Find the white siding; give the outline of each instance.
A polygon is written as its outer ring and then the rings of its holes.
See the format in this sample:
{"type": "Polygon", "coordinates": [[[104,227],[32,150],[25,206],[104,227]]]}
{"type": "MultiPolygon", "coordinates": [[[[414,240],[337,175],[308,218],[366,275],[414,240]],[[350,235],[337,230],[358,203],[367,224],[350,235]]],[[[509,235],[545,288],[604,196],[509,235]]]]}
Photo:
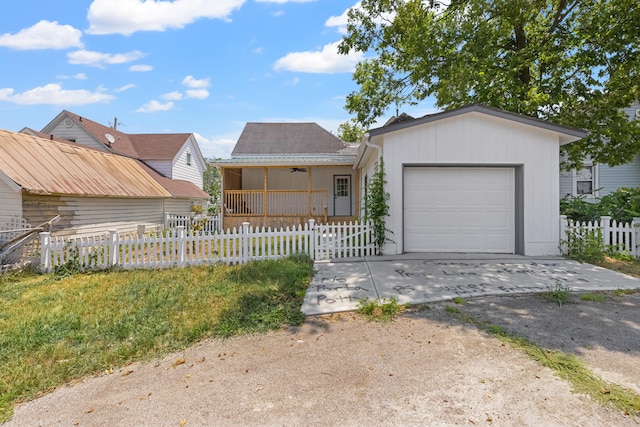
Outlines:
{"type": "Polygon", "coordinates": [[[197,152],[190,137],[174,159],[172,165],[171,178],[190,181],[200,188],[203,188],[203,176],[204,170],[197,156],[197,152]],[[189,153],[191,157],[190,166],[187,162],[187,154],[189,153]]]}
{"type": "Polygon", "coordinates": [[[390,237],[396,242],[397,252],[403,252],[403,165],[511,166],[522,167],[524,218],[523,242],[525,255],[557,254],[559,237],[558,217],[559,213],[559,184],[558,180],[559,160],[559,136],[555,133],[478,113],[470,113],[382,135],[371,142],[383,144],[383,150],[390,210],[387,226],[393,233],[390,237]]]}
{"type": "Polygon", "coordinates": [[[640,111],[640,102],[636,100],[632,104],[629,108],[625,108],[624,110],[627,115],[628,115],[630,119],[634,119],[636,116],[637,118],[640,111]]]}
{"type": "Polygon", "coordinates": [[[168,178],[175,179],[172,175],[172,162],[169,160],[146,160],[143,162],[162,175],[168,178]]]}
{"type": "Polygon", "coordinates": [[[22,204],[21,191],[15,191],[11,188],[0,178],[0,217],[14,216],[18,216],[22,217],[22,204]]]}
{"type": "Polygon", "coordinates": [[[112,228],[120,231],[135,231],[138,225],[145,225],[148,231],[161,229],[164,222],[162,199],[138,199],[102,198],[60,197],[60,201],[64,203],[59,208],[60,214],[69,217],[71,228],[55,234],[92,234],[105,232],[112,228]]]}
{"type": "Polygon", "coordinates": [[[164,210],[165,214],[170,213],[180,215],[189,215],[191,212],[191,205],[192,201],[189,199],[173,198],[175,199],[164,199],[164,210]]]}
{"type": "Polygon", "coordinates": [[[83,128],[74,123],[72,127],[66,127],[63,120],[48,133],[52,134],[59,138],[71,140],[75,141],[77,144],[103,151],[108,151],[106,147],[100,142],[95,140],[95,138],[87,133],[83,128]]]}

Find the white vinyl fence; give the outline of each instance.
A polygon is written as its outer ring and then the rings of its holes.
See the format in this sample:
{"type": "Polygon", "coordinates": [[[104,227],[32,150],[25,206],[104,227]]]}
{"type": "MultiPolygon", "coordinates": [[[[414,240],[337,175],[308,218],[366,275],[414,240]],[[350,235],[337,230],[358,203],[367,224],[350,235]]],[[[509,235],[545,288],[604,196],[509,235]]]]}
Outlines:
{"type": "Polygon", "coordinates": [[[563,254],[567,253],[569,243],[571,239],[583,237],[588,233],[592,233],[599,234],[606,249],[610,251],[627,253],[635,258],[640,257],[639,239],[640,235],[640,218],[636,218],[630,223],[619,223],[608,216],[602,216],[599,222],[579,222],[569,219],[564,215],[560,215],[560,236],[561,242],[560,247],[563,254]]]}
{"type": "Polygon", "coordinates": [[[374,241],[369,224],[351,223],[316,225],[313,219],[306,224],[296,227],[276,230],[266,229],[255,229],[245,222],[241,229],[215,233],[208,233],[200,231],[188,232],[181,225],[176,229],[149,236],[130,234],[121,235],[114,230],[92,237],[76,238],[52,237],[49,232],[41,233],[41,268],[43,272],[51,272],[59,267],[70,266],[81,269],[95,269],[116,268],[127,269],[180,267],[218,263],[239,264],[254,260],[276,259],[298,253],[308,254],[313,260],[322,259],[369,256],[375,254],[374,241]]]}

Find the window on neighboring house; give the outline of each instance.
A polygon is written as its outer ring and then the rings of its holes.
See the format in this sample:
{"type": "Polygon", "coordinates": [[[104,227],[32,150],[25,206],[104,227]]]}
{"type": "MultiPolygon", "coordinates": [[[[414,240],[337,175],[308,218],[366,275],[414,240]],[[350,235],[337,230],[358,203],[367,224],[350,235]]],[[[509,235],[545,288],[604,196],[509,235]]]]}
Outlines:
{"type": "Polygon", "coordinates": [[[582,169],[574,171],[573,184],[573,194],[576,196],[595,196],[597,188],[597,169],[596,165],[590,164],[584,164],[582,169]]]}
{"type": "Polygon", "coordinates": [[[191,153],[187,152],[186,155],[186,163],[189,167],[191,164],[191,153]]]}

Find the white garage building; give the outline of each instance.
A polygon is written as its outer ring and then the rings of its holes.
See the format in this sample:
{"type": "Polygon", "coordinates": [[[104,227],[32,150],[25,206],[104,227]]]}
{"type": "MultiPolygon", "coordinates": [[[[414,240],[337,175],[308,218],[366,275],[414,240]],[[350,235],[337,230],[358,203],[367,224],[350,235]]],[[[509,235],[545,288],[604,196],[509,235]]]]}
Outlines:
{"type": "Polygon", "coordinates": [[[559,253],[559,146],[578,140],[586,135],[586,131],[563,126],[481,105],[473,105],[415,119],[401,119],[370,131],[361,145],[354,167],[361,170],[361,195],[380,157],[384,160],[390,211],[386,224],[391,233],[387,236],[391,241],[382,249],[385,254],[412,252],[476,252],[530,255],[550,255],[559,253]]]}

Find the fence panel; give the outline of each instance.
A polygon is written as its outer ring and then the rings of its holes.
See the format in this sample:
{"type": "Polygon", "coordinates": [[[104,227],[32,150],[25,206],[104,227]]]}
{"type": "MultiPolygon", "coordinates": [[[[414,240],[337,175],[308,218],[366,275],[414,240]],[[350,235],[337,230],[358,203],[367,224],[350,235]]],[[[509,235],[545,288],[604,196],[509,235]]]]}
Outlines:
{"type": "Polygon", "coordinates": [[[276,259],[299,253],[307,254],[314,260],[323,259],[370,256],[376,252],[371,230],[368,224],[354,223],[323,224],[318,225],[312,220],[306,224],[283,229],[255,229],[247,223],[243,223],[243,227],[226,232],[211,233],[203,231],[186,232],[183,226],[150,235],[140,235],[136,233],[119,234],[114,230],[96,236],[77,238],[53,237],[48,233],[41,233],[42,256],[41,265],[44,271],[50,272],[65,264],[76,269],[99,269],[115,267],[125,269],[145,268],[149,269],[179,267],[216,263],[239,264],[254,260],[276,259]]]}
{"type": "Polygon", "coordinates": [[[638,248],[638,234],[640,231],[640,219],[636,218],[630,223],[619,223],[608,216],[602,216],[600,222],[581,222],[572,220],[561,214],[560,221],[560,248],[562,254],[567,254],[569,245],[572,239],[583,238],[589,233],[599,232],[606,250],[621,253],[627,253],[636,258],[640,257],[640,248],[638,248]]]}

